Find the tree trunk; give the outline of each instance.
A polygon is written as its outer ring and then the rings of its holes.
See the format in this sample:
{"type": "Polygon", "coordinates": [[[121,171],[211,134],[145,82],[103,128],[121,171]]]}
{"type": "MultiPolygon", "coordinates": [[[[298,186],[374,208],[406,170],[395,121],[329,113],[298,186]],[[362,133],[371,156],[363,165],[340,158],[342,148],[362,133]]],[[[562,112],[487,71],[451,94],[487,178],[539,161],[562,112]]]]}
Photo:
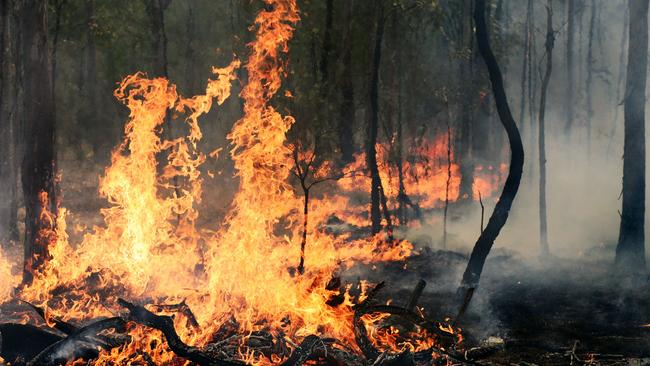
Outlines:
{"type": "Polygon", "coordinates": [[[474,87],[473,68],[474,56],[471,18],[472,0],[463,0],[461,21],[463,22],[460,42],[463,56],[459,70],[460,74],[459,79],[461,82],[460,120],[461,124],[459,134],[459,141],[457,145],[459,148],[461,176],[459,198],[462,200],[471,200],[473,183],[474,167],[472,152],[473,122],[474,97],[477,92],[474,87]]]}
{"type": "Polygon", "coordinates": [[[588,160],[590,158],[591,148],[591,141],[592,119],[594,115],[593,106],[593,94],[592,90],[594,62],[595,62],[593,54],[593,44],[597,10],[595,0],[591,0],[591,10],[589,27],[586,69],[587,70],[586,83],[586,101],[587,117],[586,122],[587,156],[588,160]]]}
{"type": "Polygon", "coordinates": [[[615,262],[621,272],[636,273],[645,272],[645,235],[644,230],[645,208],[645,157],[645,105],[648,47],[648,0],[629,0],[629,39],[625,102],[624,107],[625,130],[624,137],[623,185],[623,197],[620,230],[615,262]]]}
{"type": "Polygon", "coordinates": [[[525,119],[526,85],[527,78],[528,72],[528,67],[530,67],[530,33],[532,0],[528,0],[525,24],[524,27],[524,51],[522,59],[522,72],[520,86],[520,106],[519,121],[522,128],[523,129],[525,119]]]}
{"type": "Polygon", "coordinates": [[[616,134],[617,129],[619,122],[619,115],[620,105],[623,104],[622,99],[623,98],[622,91],[623,82],[625,77],[625,52],[627,48],[627,39],[629,23],[629,9],[627,6],[624,17],[624,23],[622,28],[619,58],[619,67],[616,88],[616,104],[614,112],[613,125],[610,133],[606,150],[606,156],[609,157],[611,151],[612,143],[616,134]]]}
{"type": "Polygon", "coordinates": [[[329,75],[329,60],[332,47],[332,35],[333,13],[333,0],[326,0],[326,19],[323,40],[321,58],[320,66],[321,80],[323,93],[326,93],[326,85],[329,75]]]}
{"type": "Polygon", "coordinates": [[[567,16],[567,34],[566,57],[566,73],[567,81],[566,110],[565,133],[567,138],[569,138],[572,129],[574,116],[574,96],[575,92],[574,75],[574,54],[575,30],[576,0],[567,0],[568,5],[567,16]]]}
{"type": "Polygon", "coordinates": [[[549,254],[547,220],[546,195],[546,162],[545,129],[545,118],[547,91],[551,76],[552,70],[552,55],[555,39],[553,27],[552,16],[553,12],[552,7],[552,0],[548,0],[547,9],[547,27],[545,47],[546,53],[546,67],[542,82],[539,110],[538,121],[539,179],[539,208],[540,230],[540,252],[543,257],[547,257],[549,254]]]}
{"type": "Polygon", "coordinates": [[[56,215],[55,174],[55,125],[51,73],[51,63],[48,39],[47,14],[47,2],[36,0],[25,0],[23,4],[22,29],[23,40],[24,82],[24,150],[22,170],[22,183],[26,213],[24,253],[25,265],[23,280],[28,284],[32,278],[32,271],[36,270],[46,259],[48,255],[47,241],[39,237],[39,230],[49,224],[39,219],[41,209],[40,196],[43,191],[49,198],[49,209],[56,215]]]}
{"type": "Polygon", "coordinates": [[[374,47],[372,55],[371,76],[369,88],[369,93],[368,126],[366,156],[368,170],[371,178],[371,206],[370,213],[372,229],[373,234],[379,233],[381,229],[381,197],[383,190],[378,168],[376,147],[378,134],[379,120],[379,106],[378,102],[379,94],[379,71],[381,60],[381,51],[384,29],[384,20],[382,8],[379,5],[374,43],[374,47]]]}
{"type": "Polygon", "coordinates": [[[1,0],[0,5],[0,95],[0,156],[4,157],[0,161],[0,244],[7,244],[18,241],[17,212],[17,171],[16,160],[17,120],[18,86],[19,81],[18,74],[18,63],[20,59],[17,51],[17,22],[13,15],[15,5],[13,0],[1,0]]]}
{"type": "MultiPolygon", "coordinates": [[[[197,38],[195,21],[194,6],[192,0],[187,3],[186,31],[185,60],[185,69],[184,73],[187,81],[186,85],[187,85],[188,94],[193,96],[196,92],[196,57],[193,46],[193,41],[197,38]]],[[[234,42],[232,50],[234,54],[235,52],[234,42]]]]}
{"type": "Polygon", "coordinates": [[[489,219],[487,225],[475,244],[458,290],[458,300],[461,305],[458,316],[462,316],[471,299],[473,293],[478,284],[486,259],[501,229],[506,223],[510,209],[517,193],[521,179],[524,160],[524,152],[520,135],[515,121],[512,116],[504,89],[503,80],[497,61],[490,47],[485,18],[485,10],[486,4],[485,0],[475,0],[474,18],[476,30],[476,39],[479,51],[487,67],[497,110],[502,124],[507,134],[511,152],[511,158],[508,176],[501,194],[489,219]]]}
{"type": "Polygon", "coordinates": [[[341,162],[343,165],[351,163],[354,159],[354,135],[353,128],[355,121],[354,87],[353,83],[352,68],[352,15],[353,0],[349,0],[345,2],[345,26],[342,55],[342,63],[344,66],[341,73],[341,98],[338,128],[338,143],[341,156],[341,162]]]}
{"type": "Polygon", "coordinates": [[[303,190],[304,197],[303,206],[303,227],[301,240],[300,253],[300,260],[298,265],[297,270],[300,275],[304,274],[305,250],[307,239],[308,222],[309,206],[309,200],[310,188],[306,187],[304,180],[304,178],[301,178],[301,186],[303,190]]]}
{"type": "Polygon", "coordinates": [[[149,0],[149,10],[152,24],[153,44],[154,50],[153,67],[153,71],[156,76],[168,77],[167,45],[167,38],[165,28],[164,12],[171,2],[171,0],[149,0]]]}

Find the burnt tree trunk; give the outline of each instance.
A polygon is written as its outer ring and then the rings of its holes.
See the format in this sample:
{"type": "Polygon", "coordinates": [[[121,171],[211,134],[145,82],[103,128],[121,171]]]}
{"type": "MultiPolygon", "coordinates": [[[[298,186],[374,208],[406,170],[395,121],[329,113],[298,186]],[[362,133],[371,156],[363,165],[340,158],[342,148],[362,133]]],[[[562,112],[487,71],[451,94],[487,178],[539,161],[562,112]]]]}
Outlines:
{"type": "MultiPolygon", "coordinates": [[[[197,36],[195,20],[194,7],[193,2],[187,2],[186,31],[185,60],[185,68],[184,72],[187,83],[186,84],[190,95],[194,95],[196,92],[196,55],[193,47],[193,43],[197,36]]],[[[232,52],[235,53],[234,42],[232,52]]]]}
{"type": "Polygon", "coordinates": [[[325,85],[329,77],[329,61],[332,48],[332,36],[333,14],[333,0],[326,0],[326,15],[321,57],[320,65],[320,69],[322,88],[323,92],[327,91],[325,85]]]}
{"type": "Polygon", "coordinates": [[[355,113],[354,90],[352,71],[352,9],[354,0],[347,0],[344,5],[345,17],[345,24],[344,37],[342,43],[342,64],[345,65],[342,69],[341,76],[341,99],[338,126],[338,143],[341,156],[341,162],[343,165],[351,163],[354,159],[354,136],[353,127],[355,123],[355,113]]]}
{"type": "Polygon", "coordinates": [[[623,272],[645,272],[645,235],[644,230],[645,208],[645,175],[646,167],[645,160],[646,156],[645,139],[645,103],[648,48],[648,0],[629,0],[629,39],[624,116],[625,123],[624,144],[622,206],[620,229],[615,261],[619,270],[623,272]]]}
{"type": "Polygon", "coordinates": [[[1,0],[0,5],[0,128],[0,156],[4,157],[0,161],[0,245],[18,241],[19,237],[17,222],[17,167],[16,163],[17,157],[16,150],[18,117],[19,65],[18,38],[17,19],[15,15],[16,5],[14,0],[1,0]]]}
{"type": "Polygon", "coordinates": [[[167,37],[165,27],[164,12],[171,2],[171,0],[150,0],[148,5],[151,18],[151,24],[152,28],[154,57],[153,60],[153,71],[156,76],[168,77],[167,45],[167,37]]]}
{"type": "Polygon", "coordinates": [[[491,50],[485,17],[486,0],[475,0],[474,18],[476,30],[476,39],[479,51],[487,67],[498,114],[502,124],[507,134],[511,152],[511,158],[509,172],[502,192],[489,219],[487,225],[475,244],[458,290],[457,298],[461,305],[458,315],[462,316],[471,299],[473,293],[478,284],[486,259],[501,229],[506,223],[510,209],[518,191],[521,178],[524,160],[524,152],[521,138],[516,124],[510,110],[504,88],[502,75],[495,57],[491,50]]]}
{"type": "Polygon", "coordinates": [[[461,100],[459,106],[461,108],[459,112],[461,124],[459,134],[459,140],[458,145],[460,154],[460,166],[461,174],[459,198],[462,200],[471,200],[473,195],[474,167],[472,152],[473,141],[472,140],[474,131],[473,126],[475,94],[479,93],[475,89],[474,66],[474,56],[471,14],[472,6],[472,0],[462,0],[462,28],[460,40],[461,44],[462,60],[458,71],[460,72],[459,79],[461,82],[461,100]]]}
{"type": "Polygon", "coordinates": [[[57,58],[58,44],[61,26],[61,17],[63,8],[67,0],[59,0],[54,3],[55,18],[55,22],[52,37],[52,63],[51,74],[53,94],[56,95],[56,85],[57,63],[57,58]]]}
{"type": "Polygon", "coordinates": [[[545,118],[547,93],[552,71],[552,52],[554,47],[555,37],[553,26],[552,16],[553,12],[552,7],[552,0],[548,0],[547,9],[547,28],[545,45],[546,57],[546,67],[542,81],[538,120],[538,147],[539,153],[538,157],[539,169],[539,198],[540,240],[540,252],[543,257],[549,256],[546,197],[546,157],[545,134],[545,118]]]}
{"type": "Polygon", "coordinates": [[[23,282],[30,283],[33,273],[46,259],[48,255],[47,241],[39,236],[39,230],[49,224],[39,219],[41,209],[40,196],[43,191],[48,195],[50,211],[56,213],[55,178],[55,124],[51,74],[51,61],[48,41],[47,2],[36,0],[25,0],[23,4],[22,25],[24,74],[24,151],[22,169],[22,183],[26,215],[25,220],[24,267],[23,282]]]}
{"type": "MultiPolygon", "coordinates": [[[[367,141],[366,154],[367,166],[371,179],[371,205],[370,214],[373,235],[381,231],[381,220],[382,206],[386,207],[383,187],[378,169],[376,145],[378,140],[379,118],[379,71],[381,60],[381,48],[383,39],[385,19],[383,15],[383,9],[379,5],[374,41],[374,46],[372,55],[371,76],[369,88],[369,104],[367,141]]],[[[387,223],[387,228],[391,233],[392,225],[389,212],[384,212],[387,223]]]]}

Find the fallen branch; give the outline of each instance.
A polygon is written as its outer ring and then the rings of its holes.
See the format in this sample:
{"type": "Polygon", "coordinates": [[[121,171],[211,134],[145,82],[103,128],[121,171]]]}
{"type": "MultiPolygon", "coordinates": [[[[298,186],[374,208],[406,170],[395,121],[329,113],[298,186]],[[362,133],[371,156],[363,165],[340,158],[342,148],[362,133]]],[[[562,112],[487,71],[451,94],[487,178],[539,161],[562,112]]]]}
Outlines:
{"type": "Polygon", "coordinates": [[[142,306],[133,304],[122,299],[118,299],[118,303],[129,311],[129,320],[161,331],[165,337],[169,348],[178,356],[203,366],[238,366],[245,365],[242,363],[216,359],[212,358],[197,348],[188,345],[183,342],[178,335],[174,327],[172,318],[169,316],[160,316],[153,313],[142,306]]]}
{"type": "Polygon", "coordinates": [[[99,353],[99,348],[110,349],[118,346],[125,341],[106,341],[106,337],[98,337],[99,332],[110,329],[115,329],[119,331],[124,331],[126,323],[120,318],[116,317],[98,321],[79,329],[65,338],[49,346],[42,351],[26,365],[30,366],[60,364],[80,358],[95,358],[99,353]]]}
{"type": "Polygon", "coordinates": [[[22,300],[17,300],[25,304],[35,311],[45,322],[47,326],[57,330],[67,335],[69,335],[75,332],[79,329],[78,327],[59,319],[53,317],[47,318],[45,312],[42,308],[35,305],[29,302],[22,300]],[[49,325],[53,322],[53,326],[49,325]]]}

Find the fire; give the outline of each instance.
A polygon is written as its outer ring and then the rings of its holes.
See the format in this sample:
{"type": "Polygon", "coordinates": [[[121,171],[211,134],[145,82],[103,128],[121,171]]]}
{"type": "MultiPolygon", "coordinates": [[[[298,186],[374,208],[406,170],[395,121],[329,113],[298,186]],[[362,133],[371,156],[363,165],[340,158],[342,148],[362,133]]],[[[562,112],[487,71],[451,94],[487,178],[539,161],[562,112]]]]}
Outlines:
{"type": "MultiPolygon", "coordinates": [[[[459,163],[455,159],[453,148],[448,146],[448,135],[440,135],[432,139],[423,139],[419,144],[408,149],[402,165],[402,172],[404,189],[410,200],[423,210],[432,210],[443,207],[446,199],[450,202],[457,202],[460,197],[461,171],[459,163]]],[[[370,185],[370,177],[365,173],[366,161],[364,152],[355,155],[354,161],[347,167],[345,176],[336,182],[338,189],[345,193],[324,199],[330,201],[336,201],[336,206],[347,208],[336,213],[347,223],[361,227],[370,225],[366,207],[360,207],[351,203],[350,194],[357,192],[360,188],[364,189],[370,185]]],[[[389,210],[395,212],[399,205],[400,184],[398,164],[391,160],[391,146],[386,144],[378,144],[377,148],[379,173],[387,196],[389,210]]],[[[494,197],[504,182],[508,168],[507,164],[501,164],[498,170],[490,165],[485,166],[477,164],[474,170],[472,187],[474,200],[479,200],[479,191],[483,199],[494,197]]]]}
{"type": "MultiPolygon", "coordinates": [[[[198,348],[219,340],[225,331],[240,335],[236,345],[239,359],[255,366],[282,363],[283,356],[265,356],[247,344],[256,332],[265,331],[292,345],[312,334],[337,340],[354,347],[354,305],[365,298],[365,290],[356,300],[350,293],[351,285],[337,285],[339,273],[355,264],[403,260],[410,255],[414,247],[406,241],[387,243],[379,236],[355,241],[348,235],[333,236],[324,230],[326,223],[344,207],[353,207],[348,195],[322,194],[309,201],[309,219],[306,230],[304,274],[296,271],[301,254],[303,196],[294,189],[289,178],[295,161],[285,135],[297,121],[289,115],[282,116],[271,104],[286,75],[289,44],[300,16],[295,0],[264,0],[267,6],[257,14],[254,25],[256,32],[246,64],[247,82],[240,95],[244,102],[243,116],[229,132],[230,151],[239,186],[223,223],[213,223],[209,228],[197,227],[203,184],[201,165],[209,158],[217,158],[220,147],[206,155],[197,148],[202,137],[199,118],[231,96],[231,84],[241,63],[236,58],[226,67],[213,69],[203,94],[191,97],[179,96],[175,85],[164,78],[149,79],[143,72],[127,76],[113,93],[130,111],[124,130],[124,141],[112,152],[111,163],[100,178],[99,193],[110,205],[102,210],[103,224],[92,228],[79,243],[70,243],[66,230],[66,209],[61,207],[56,216],[49,212],[48,194],[41,194],[43,228],[37,238],[48,246],[50,255],[34,274],[33,282],[22,287],[18,296],[45,308],[47,316],[77,322],[114,315],[121,311],[118,296],[149,304],[148,310],[160,314],[186,306],[194,315],[180,312],[174,318],[175,327],[183,341],[198,348]],[[186,133],[171,140],[162,139],[162,129],[172,122],[186,133]],[[341,300],[337,306],[327,304],[334,296],[341,300]]],[[[409,149],[401,171],[407,194],[423,209],[439,208],[445,202],[459,199],[460,169],[444,135],[409,149]]],[[[131,339],[122,346],[101,352],[94,365],[149,363],[148,356],[154,364],[182,364],[170,350],[161,333],[129,322],[126,330],[131,339]]],[[[374,326],[385,320],[383,314],[374,314],[364,321],[376,346],[387,345],[392,352],[427,350],[436,338],[422,328],[405,331],[393,326],[379,328],[374,326]]],[[[390,148],[379,146],[380,173],[392,211],[398,206],[399,184],[397,166],[390,161],[390,148]]],[[[335,186],[347,194],[368,185],[363,154],[359,154],[335,186]]],[[[491,196],[501,179],[490,169],[478,169],[473,187],[485,197],[491,196]]],[[[8,299],[17,280],[4,256],[0,256],[0,302],[8,299]]],[[[344,214],[347,222],[366,227],[368,218],[356,212],[344,214]]],[[[326,176],[332,168],[327,162],[314,171],[316,178],[326,176]]]]}
{"type": "MultiPolygon", "coordinates": [[[[196,146],[202,136],[198,119],[211,109],[214,100],[221,105],[228,97],[239,61],[235,60],[228,67],[212,69],[215,78],[208,81],[204,94],[188,98],[179,95],[174,85],[164,78],[149,79],[142,73],[133,74],[123,80],[113,95],[130,110],[123,143],[114,150],[111,161],[100,180],[99,194],[111,205],[101,211],[105,223],[94,228],[78,243],[70,244],[66,232],[66,210],[62,207],[56,219],[44,209],[41,219],[49,223],[40,237],[48,241],[50,257],[35,274],[33,282],[21,289],[20,297],[45,308],[48,316],[79,322],[87,319],[110,316],[120,311],[117,301],[118,296],[159,304],[185,301],[194,312],[200,326],[196,330],[180,317],[174,318],[181,339],[190,344],[206,345],[225,324],[234,325],[241,335],[267,329],[297,341],[310,334],[329,336],[351,344],[354,338],[352,324],[354,299],[343,289],[327,287],[328,283],[341,270],[357,262],[402,260],[410,254],[412,247],[407,241],[388,246],[380,238],[352,241],[345,236],[333,237],[320,229],[337,208],[314,200],[307,238],[305,273],[297,276],[294,270],[300,254],[301,202],[288,181],[292,161],[285,134],[296,121],[290,116],[282,116],[268,103],[280,88],[286,68],[285,54],[300,14],[294,0],[266,0],[268,8],[260,12],[255,21],[257,30],[247,63],[248,81],[241,94],[244,101],[244,117],[236,123],[228,136],[239,187],[224,225],[216,231],[196,228],[202,185],[200,167],[207,157],[196,146]],[[171,141],[160,139],[165,123],[176,123],[184,121],[187,134],[171,141]],[[343,303],[338,306],[327,305],[328,299],[343,292],[343,303]],[[165,152],[167,160],[164,166],[159,167],[159,156],[165,152]],[[170,110],[176,118],[169,120],[170,110]]],[[[131,325],[128,332],[132,339],[128,344],[102,353],[95,364],[131,363],[136,350],[149,355],[157,365],[169,363],[174,357],[158,332],[131,325]]],[[[283,361],[277,357],[270,360],[246,346],[247,335],[240,340],[239,357],[253,364],[268,364],[283,361]]]]}

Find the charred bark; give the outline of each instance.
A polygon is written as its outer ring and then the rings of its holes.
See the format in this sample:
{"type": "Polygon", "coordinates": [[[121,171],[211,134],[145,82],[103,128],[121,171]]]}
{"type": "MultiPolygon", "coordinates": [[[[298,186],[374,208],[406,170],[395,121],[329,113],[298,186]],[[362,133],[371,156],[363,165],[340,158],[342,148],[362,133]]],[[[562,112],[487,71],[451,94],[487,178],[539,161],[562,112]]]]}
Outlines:
{"type": "Polygon", "coordinates": [[[460,122],[459,141],[457,145],[459,149],[461,174],[459,198],[462,200],[471,200],[473,193],[473,184],[474,168],[472,152],[473,140],[473,125],[475,94],[478,94],[474,87],[473,69],[474,57],[471,16],[472,4],[472,0],[462,0],[462,22],[463,22],[460,41],[463,56],[459,70],[459,78],[461,85],[461,97],[459,107],[460,122]]]}
{"type": "Polygon", "coordinates": [[[32,274],[48,257],[47,241],[39,237],[39,230],[49,224],[39,219],[41,208],[40,196],[42,191],[48,195],[50,212],[56,213],[55,174],[55,124],[51,74],[51,56],[48,43],[47,2],[30,0],[23,2],[22,31],[23,35],[24,87],[24,151],[22,169],[22,183],[26,215],[25,220],[24,267],[23,280],[27,283],[31,282],[32,274]]]}
{"type": "Polygon", "coordinates": [[[624,108],[625,129],[624,136],[623,183],[622,198],[623,196],[620,229],[615,261],[618,268],[621,272],[637,273],[645,271],[646,266],[645,257],[645,235],[644,231],[645,209],[645,190],[646,186],[645,177],[646,167],[645,160],[646,156],[645,137],[645,104],[648,49],[648,0],[629,0],[629,40],[626,85],[626,94],[624,108]]]}
{"type": "Polygon", "coordinates": [[[18,241],[19,235],[17,221],[17,185],[18,169],[16,164],[17,158],[16,146],[18,138],[17,134],[18,122],[18,110],[20,59],[18,49],[18,20],[16,16],[16,3],[12,0],[1,0],[0,5],[0,69],[0,154],[3,158],[0,162],[0,243],[5,244],[18,241]]]}
{"type": "Polygon", "coordinates": [[[330,56],[332,49],[332,43],[333,9],[333,0],[326,0],[326,17],[322,48],[321,58],[320,65],[321,83],[323,84],[322,89],[325,93],[327,89],[324,85],[327,81],[329,77],[329,64],[330,56]]]}
{"type": "Polygon", "coordinates": [[[553,28],[552,13],[553,15],[552,4],[552,0],[548,0],[547,9],[547,27],[545,47],[546,55],[546,66],[541,88],[538,121],[539,179],[539,208],[540,230],[540,251],[542,256],[548,256],[549,254],[546,200],[546,157],[545,134],[545,118],[547,91],[551,76],[552,70],[552,52],[554,47],[555,35],[553,28]]]}
{"type": "Polygon", "coordinates": [[[167,77],[168,75],[167,46],[167,37],[165,27],[164,13],[171,2],[171,0],[149,0],[148,6],[151,18],[151,22],[153,39],[154,58],[153,59],[153,71],[155,75],[167,77]]]}
{"type": "Polygon", "coordinates": [[[479,281],[486,259],[496,238],[507,220],[509,212],[518,190],[521,178],[524,159],[524,153],[520,134],[510,110],[504,88],[503,81],[497,60],[491,50],[485,18],[485,0],[475,0],[474,18],[476,30],[476,39],[479,51],[487,66],[497,111],[502,124],[507,134],[511,152],[511,158],[508,176],[501,194],[490,217],[486,227],[479,237],[470,256],[469,262],[463,276],[461,284],[458,290],[458,299],[461,303],[459,317],[463,314],[479,281]]]}
{"type": "Polygon", "coordinates": [[[353,0],[345,1],[345,26],[342,55],[342,64],[347,66],[342,68],[341,77],[341,98],[338,128],[338,143],[341,156],[341,162],[343,165],[351,163],[354,159],[354,138],[353,127],[355,123],[355,113],[354,90],[352,71],[352,14],[353,0]]]}
{"type": "Polygon", "coordinates": [[[379,70],[381,61],[383,36],[385,20],[382,7],[379,5],[374,41],[374,47],[372,57],[372,65],[371,78],[369,88],[369,113],[368,132],[366,154],[367,166],[371,179],[371,205],[370,214],[373,234],[381,232],[381,223],[382,205],[385,218],[387,222],[387,229],[389,236],[392,235],[392,225],[390,214],[387,209],[386,199],[378,169],[376,145],[378,140],[379,118],[379,70]]]}

